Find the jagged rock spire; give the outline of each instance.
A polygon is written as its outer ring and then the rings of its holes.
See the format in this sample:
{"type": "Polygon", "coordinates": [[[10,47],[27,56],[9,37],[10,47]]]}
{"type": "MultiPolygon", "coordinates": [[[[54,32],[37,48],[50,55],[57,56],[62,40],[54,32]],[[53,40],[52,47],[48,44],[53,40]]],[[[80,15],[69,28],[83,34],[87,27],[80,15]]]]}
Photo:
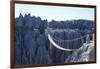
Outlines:
{"type": "Polygon", "coordinates": [[[19,18],[23,18],[23,16],[20,12],[19,18]]]}

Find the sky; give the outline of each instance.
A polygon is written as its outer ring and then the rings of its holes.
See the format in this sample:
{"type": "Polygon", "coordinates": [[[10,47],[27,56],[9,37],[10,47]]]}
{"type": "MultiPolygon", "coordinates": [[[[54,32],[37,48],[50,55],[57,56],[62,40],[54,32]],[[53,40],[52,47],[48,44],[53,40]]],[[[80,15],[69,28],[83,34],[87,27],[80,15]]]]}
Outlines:
{"type": "Polygon", "coordinates": [[[83,19],[90,20],[94,20],[94,8],[86,8],[80,7],[82,8],[78,7],[71,7],[67,6],[69,7],[65,6],[67,7],[61,6],[51,6],[47,5],[49,6],[45,5],[39,5],[25,4],[15,4],[15,17],[19,17],[20,12],[24,17],[25,14],[29,14],[30,12],[31,16],[41,17],[42,20],[47,19],[48,21],[55,20],[59,21],[66,20],[70,20],[83,19]]]}

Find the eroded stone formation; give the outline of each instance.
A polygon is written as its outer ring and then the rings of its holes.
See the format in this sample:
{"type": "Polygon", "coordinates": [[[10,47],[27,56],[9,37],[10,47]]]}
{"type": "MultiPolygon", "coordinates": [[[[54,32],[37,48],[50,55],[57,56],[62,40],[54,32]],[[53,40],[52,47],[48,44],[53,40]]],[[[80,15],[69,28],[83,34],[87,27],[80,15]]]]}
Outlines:
{"type": "MultiPolygon", "coordinates": [[[[65,52],[58,49],[53,46],[49,41],[47,36],[48,32],[47,31],[47,27],[52,28],[52,30],[51,32],[53,37],[54,38],[58,40],[70,40],[77,38],[78,38],[87,34],[90,34],[90,37],[92,41],[92,37],[91,35],[93,32],[93,21],[85,20],[74,20],[74,24],[72,21],[57,21],[53,20],[50,22],[49,23],[50,25],[48,26],[48,22],[47,20],[43,20],[39,17],[32,16],[29,14],[25,14],[25,16],[21,16],[23,15],[21,13],[20,16],[17,18],[15,18],[15,64],[45,64],[59,63],[63,63],[68,60],[65,59],[69,58],[69,56],[73,53],[71,52],[65,52]],[[67,31],[61,31],[57,29],[64,29],[67,31]],[[55,30],[57,31],[53,32],[55,30]]],[[[77,41],[68,42],[60,44],[62,47],[67,48],[76,49],[82,46],[82,44],[83,44],[81,40],[75,40],[77,41]]],[[[86,37],[85,39],[84,37],[83,42],[85,42],[86,37]]],[[[59,41],[57,42],[59,45],[59,41]]],[[[69,59],[68,61],[70,61],[69,59]]]]}

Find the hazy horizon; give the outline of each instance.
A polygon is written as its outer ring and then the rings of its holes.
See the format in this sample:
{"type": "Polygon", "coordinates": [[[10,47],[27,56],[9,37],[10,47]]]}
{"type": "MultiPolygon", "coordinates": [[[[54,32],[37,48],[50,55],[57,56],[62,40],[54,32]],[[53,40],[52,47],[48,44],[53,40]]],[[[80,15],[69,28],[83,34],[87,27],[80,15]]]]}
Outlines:
{"type": "Polygon", "coordinates": [[[87,20],[94,20],[94,8],[90,8],[76,7],[69,7],[65,6],[67,7],[59,6],[54,6],[40,5],[36,5],[22,4],[15,4],[15,18],[18,17],[19,17],[20,13],[24,16],[26,14],[31,14],[31,16],[40,17],[41,17],[42,20],[46,20],[45,19],[49,21],[55,20],[56,21],[71,20],[76,20],[80,19],[87,20]]]}

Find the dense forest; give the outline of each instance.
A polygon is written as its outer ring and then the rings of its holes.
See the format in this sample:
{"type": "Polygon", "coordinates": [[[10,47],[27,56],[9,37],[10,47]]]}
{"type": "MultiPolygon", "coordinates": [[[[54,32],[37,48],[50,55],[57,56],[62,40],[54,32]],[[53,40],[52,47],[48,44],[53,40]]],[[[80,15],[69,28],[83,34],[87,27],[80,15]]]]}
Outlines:
{"type": "Polygon", "coordinates": [[[93,46],[90,46],[84,51],[83,48],[79,49],[77,52],[77,54],[75,54],[76,50],[75,52],[71,51],[63,51],[56,48],[50,42],[47,36],[48,33],[54,38],[56,43],[65,48],[73,49],[77,49],[81,47],[86,41],[86,37],[82,39],[78,39],[76,38],[79,38],[84,36],[88,34],[91,42],[93,39],[93,38],[92,34],[94,33],[94,29],[93,24],[94,22],[90,20],[85,20],[81,19],[77,20],[67,20],[66,18],[66,21],[57,21],[53,20],[49,22],[48,20],[42,20],[41,17],[32,16],[29,14],[25,14],[25,16],[24,17],[21,13],[18,18],[17,16],[15,19],[15,64],[19,65],[20,64],[24,65],[27,64],[48,64],[61,63],[79,61],[77,62],[84,60],[83,58],[87,58],[88,56],[88,61],[93,61],[94,57],[93,59],[94,52],[93,54],[93,46]],[[84,53],[85,51],[89,51],[89,53],[88,54],[84,53]],[[74,39],[77,39],[78,40],[71,41],[70,41],[74,39]],[[62,42],[64,39],[66,42],[62,42]],[[83,55],[85,56],[87,57],[83,57],[83,55]],[[68,39],[69,41],[71,42],[69,42],[68,43],[68,39]],[[58,42],[61,41],[61,42],[63,43],[58,42]]]}

